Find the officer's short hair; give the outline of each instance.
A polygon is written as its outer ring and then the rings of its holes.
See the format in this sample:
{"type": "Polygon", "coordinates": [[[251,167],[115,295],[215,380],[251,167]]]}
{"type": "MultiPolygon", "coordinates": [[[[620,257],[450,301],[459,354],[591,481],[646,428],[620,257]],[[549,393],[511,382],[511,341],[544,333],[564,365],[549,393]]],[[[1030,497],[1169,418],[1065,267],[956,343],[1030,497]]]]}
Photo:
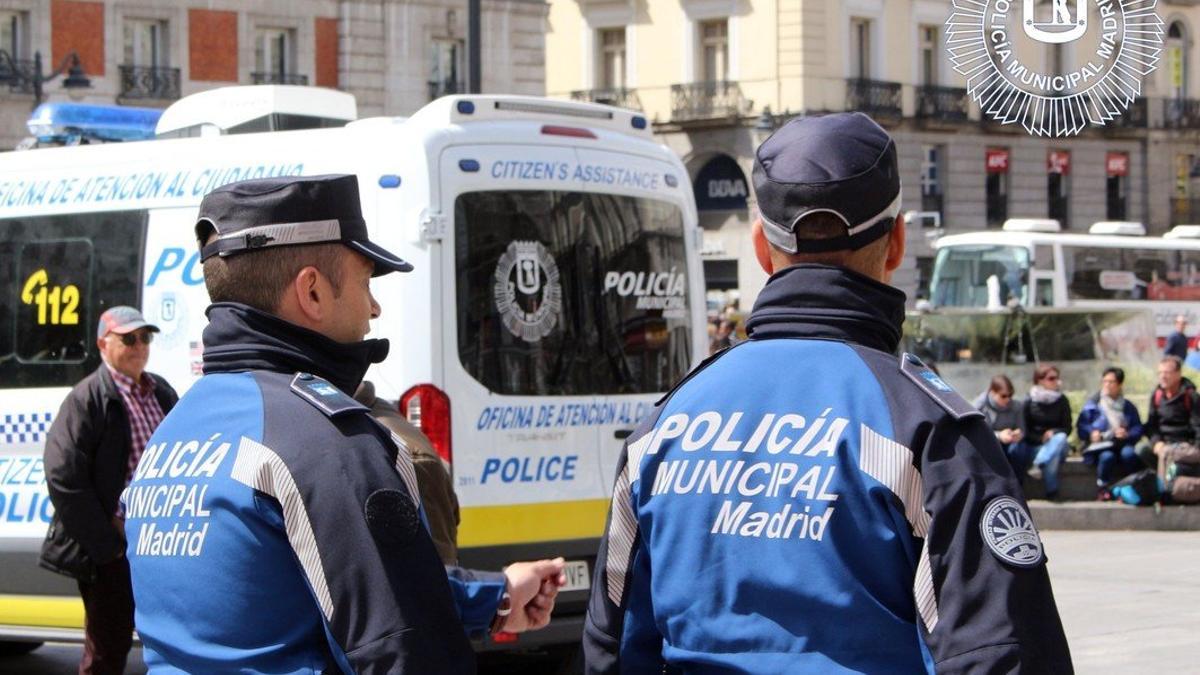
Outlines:
{"type": "Polygon", "coordinates": [[[253,255],[230,256],[226,257],[213,256],[203,262],[205,284],[212,302],[238,302],[269,313],[276,311],[286,289],[303,268],[313,266],[330,281],[336,296],[340,295],[343,281],[342,268],[342,256],[350,252],[340,243],[264,248],[253,255]]]}

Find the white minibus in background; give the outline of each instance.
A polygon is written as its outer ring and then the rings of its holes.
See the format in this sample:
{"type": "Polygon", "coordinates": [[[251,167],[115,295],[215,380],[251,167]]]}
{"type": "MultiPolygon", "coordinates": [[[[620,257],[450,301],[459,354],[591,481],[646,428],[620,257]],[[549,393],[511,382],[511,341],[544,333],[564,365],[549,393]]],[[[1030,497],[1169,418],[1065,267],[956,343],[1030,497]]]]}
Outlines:
{"type": "Polygon", "coordinates": [[[1156,331],[1160,341],[1173,330],[1173,317],[1183,313],[1193,324],[1200,319],[1200,226],[1178,225],[1162,237],[1147,237],[1142,223],[1122,221],[1096,222],[1087,233],[1063,233],[1056,219],[1008,219],[1000,230],[971,232],[944,236],[935,241],[936,256],[927,297],[935,307],[998,308],[1014,302],[1024,307],[1069,307],[1105,310],[1150,309],[1154,315],[1156,331]]]}
{"type": "Polygon", "coordinates": [[[50,514],[41,460],[46,432],[68,389],[100,364],[94,342],[98,316],[109,305],[135,305],[160,328],[147,369],[165,376],[182,395],[200,375],[206,298],[193,230],[198,204],[207,191],[236,180],[280,175],[357,174],[371,239],[415,265],[414,273],[383,276],[372,283],[383,310],[370,335],[391,340],[390,357],[366,376],[428,436],[452,472],[462,510],[459,544],[463,566],[494,569],[515,560],[563,554],[570,577],[550,629],[501,639],[511,646],[577,642],[621,443],[660,395],[680,380],[705,353],[704,304],[696,213],[687,173],[677,157],[653,140],[644,115],[606,106],[513,96],[471,95],[437,99],[409,117],[356,120],[353,96],[309,87],[266,86],[219,89],[184,98],[161,115],[157,140],[0,154],[0,563],[0,640],[81,639],[82,612],[74,582],[38,569],[37,559],[50,514]]]}

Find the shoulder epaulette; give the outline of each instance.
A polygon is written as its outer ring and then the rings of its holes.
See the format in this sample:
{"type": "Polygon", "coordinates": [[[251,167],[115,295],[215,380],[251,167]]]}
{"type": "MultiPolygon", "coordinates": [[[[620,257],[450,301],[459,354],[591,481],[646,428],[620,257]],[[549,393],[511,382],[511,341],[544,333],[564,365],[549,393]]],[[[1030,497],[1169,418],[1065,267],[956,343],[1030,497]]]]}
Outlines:
{"type": "Polygon", "coordinates": [[[351,397],[326,380],[308,373],[296,373],[291,382],[290,387],[291,391],[317,408],[331,418],[340,415],[352,412],[369,412],[368,408],[351,397]]]}
{"type": "Polygon", "coordinates": [[[960,395],[935,372],[925,364],[916,356],[910,353],[904,353],[900,358],[900,371],[932,398],[943,408],[957,419],[963,419],[975,416],[983,417],[981,413],[960,395]]]}

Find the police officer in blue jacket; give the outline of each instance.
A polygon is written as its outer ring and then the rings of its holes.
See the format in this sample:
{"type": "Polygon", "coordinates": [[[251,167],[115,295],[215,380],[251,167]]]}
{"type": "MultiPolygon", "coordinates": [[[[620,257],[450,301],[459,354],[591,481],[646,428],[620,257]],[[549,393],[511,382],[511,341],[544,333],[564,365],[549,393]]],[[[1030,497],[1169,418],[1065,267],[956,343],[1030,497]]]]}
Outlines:
{"type": "Polygon", "coordinates": [[[138,629],[151,672],[223,673],[227,672],[466,673],[476,669],[467,633],[491,629],[517,632],[546,625],[562,578],[562,559],[513,564],[502,574],[443,568],[428,532],[409,451],[351,397],[369,365],[385,359],[388,341],[363,339],[380,308],[368,289],[371,277],[412,267],[368,240],[354,175],[247,180],[222,187],[204,198],[196,227],[211,304],[204,334],[204,374],[157,429],[123,498],[138,629]]]}
{"type": "Polygon", "coordinates": [[[1012,470],[981,414],[914,356],[897,356],[906,296],[887,283],[903,258],[905,236],[895,144],[886,132],[861,112],[795,119],[758,148],[753,174],[760,216],[751,230],[757,258],[770,277],[747,322],[748,340],[712,356],[660,401],[648,419],[628,439],[621,459],[585,628],[585,656],[589,673],[712,672],[773,673],[1071,673],[1072,664],[1047,575],[1043,548],[1012,470]]]}

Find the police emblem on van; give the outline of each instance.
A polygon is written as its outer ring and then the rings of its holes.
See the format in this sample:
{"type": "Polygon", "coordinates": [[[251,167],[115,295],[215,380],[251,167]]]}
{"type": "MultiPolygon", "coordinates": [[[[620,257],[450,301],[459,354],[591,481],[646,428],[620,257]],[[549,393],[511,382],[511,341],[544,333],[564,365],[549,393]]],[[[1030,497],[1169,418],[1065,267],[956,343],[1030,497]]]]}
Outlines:
{"type": "Polygon", "coordinates": [[[1043,561],[1043,547],[1033,522],[1025,508],[1013,497],[1003,496],[995,498],[988,503],[981,518],[980,527],[982,538],[993,554],[1003,562],[1020,567],[1034,567],[1043,561]]]}
{"type": "Polygon", "coordinates": [[[537,342],[551,333],[557,325],[562,305],[562,294],[559,271],[553,258],[542,243],[537,241],[513,241],[499,258],[494,275],[494,297],[497,309],[506,328],[514,335],[527,342],[537,342]]]}

